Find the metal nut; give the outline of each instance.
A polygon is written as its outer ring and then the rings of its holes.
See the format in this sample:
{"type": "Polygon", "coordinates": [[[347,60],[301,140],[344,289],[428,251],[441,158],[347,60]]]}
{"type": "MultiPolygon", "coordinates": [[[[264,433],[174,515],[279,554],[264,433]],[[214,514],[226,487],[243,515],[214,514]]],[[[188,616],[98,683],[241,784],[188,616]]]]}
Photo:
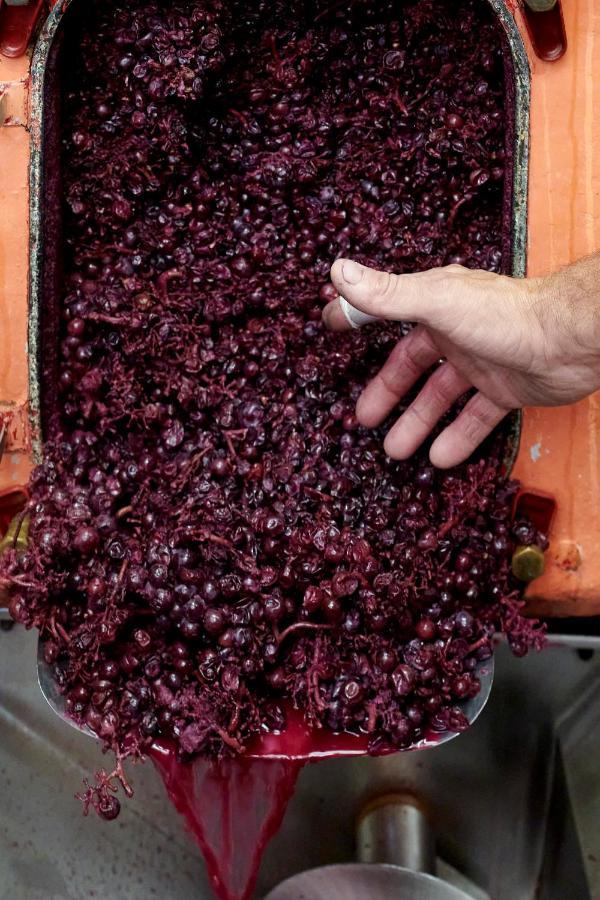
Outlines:
{"type": "Polygon", "coordinates": [[[20,513],[12,519],[6,532],[0,543],[0,555],[5,551],[9,549],[14,549],[22,553],[27,548],[29,524],[29,515],[24,516],[20,513]]]}
{"type": "Polygon", "coordinates": [[[539,577],[543,574],[545,567],[545,559],[543,551],[535,545],[521,545],[514,551],[511,562],[513,574],[520,580],[525,582],[529,582],[539,577]]]}
{"type": "Polygon", "coordinates": [[[549,11],[554,8],[558,0],[524,0],[529,9],[535,12],[544,12],[549,11]]]}

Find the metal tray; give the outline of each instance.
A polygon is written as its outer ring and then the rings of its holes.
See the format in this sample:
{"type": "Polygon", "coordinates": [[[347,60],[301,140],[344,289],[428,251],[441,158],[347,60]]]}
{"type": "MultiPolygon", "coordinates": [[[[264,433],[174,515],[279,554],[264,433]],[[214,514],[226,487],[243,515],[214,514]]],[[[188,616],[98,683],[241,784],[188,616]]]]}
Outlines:
{"type": "MultiPolygon", "coordinates": [[[[574,813],[587,816],[578,826],[596,897],[600,897],[598,873],[600,788],[597,777],[600,656],[584,661],[572,647],[554,646],[524,659],[515,659],[503,645],[497,650],[495,692],[476,724],[459,739],[437,749],[382,757],[325,761],[304,768],[281,829],[267,849],[255,896],[262,897],[285,878],[312,867],[354,861],[355,818],[368,800],[385,793],[409,791],[417,795],[430,811],[440,857],[497,900],[586,900],[589,894],[576,888],[572,868],[578,862],[568,843],[547,843],[547,835],[565,825],[564,807],[550,803],[555,770],[555,728],[562,738],[571,712],[585,706],[586,718],[574,729],[569,723],[565,759],[567,780],[575,785],[574,813]],[[546,858],[553,862],[552,891],[541,874],[546,858]],[[570,881],[557,880],[557,869],[568,863],[570,881]]],[[[163,786],[152,764],[127,766],[136,795],[124,804],[118,821],[108,823],[91,814],[85,821],[75,794],[84,778],[105,764],[95,743],[62,723],[47,706],[34,679],[37,635],[16,626],[9,632],[0,631],[0,900],[82,900],[93,897],[114,900],[214,900],[201,857],[178,812],[167,802],[163,786]]]]}
{"type": "MultiPolygon", "coordinates": [[[[33,451],[38,462],[41,458],[45,426],[43,418],[44,396],[52,391],[52,365],[48,363],[50,351],[44,340],[45,309],[58,302],[60,261],[57,257],[60,235],[60,174],[58,170],[60,109],[59,61],[63,33],[70,16],[83,0],[63,0],[54,6],[42,28],[32,57],[30,99],[31,156],[30,161],[30,258],[28,339],[30,414],[33,451]]],[[[510,0],[487,0],[495,11],[504,29],[506,37],[505,56],[506,99],[509,113],[507,123],[507,154],[512,162],[512,177],[505,179],[504,216],[507,245],[504,250],[507,272],[517,277],[525,276],[526,262],[530,86],[530,70],[525,46],[510,9],[510,0]]],[[[521,425],[521,412],[512,415],[507,446],[506,473],[510,472],[517,457],[521,425]]]]}

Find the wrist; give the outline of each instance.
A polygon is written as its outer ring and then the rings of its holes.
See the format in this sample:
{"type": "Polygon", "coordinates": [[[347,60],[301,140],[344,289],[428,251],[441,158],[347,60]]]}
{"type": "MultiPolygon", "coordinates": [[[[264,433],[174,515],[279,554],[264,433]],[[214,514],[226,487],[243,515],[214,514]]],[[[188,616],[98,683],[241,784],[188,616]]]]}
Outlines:
{"type": "Polygon", "coordinates": [[[534,280],[537,284],[538,308],[543,326],[546,349],[549,360],[578,372],[582,378],[581,395],[600,389],[600,254],[581,261],[552,276],[534,280]]]}

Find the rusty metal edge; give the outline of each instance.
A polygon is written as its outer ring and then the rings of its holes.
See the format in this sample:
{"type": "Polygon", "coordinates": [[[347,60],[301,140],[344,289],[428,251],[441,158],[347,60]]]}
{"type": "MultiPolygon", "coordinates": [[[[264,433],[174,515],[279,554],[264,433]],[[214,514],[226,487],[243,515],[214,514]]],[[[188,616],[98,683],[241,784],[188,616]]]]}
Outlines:
{"type": "Polygon", "coordinates": [[[29,417],[33,458],[36,464],[41,462],[43,441],[41,417],[41,300],[43,257],[44,249],[42,195],[42,179],[44,152],[44,132],[45,116],[44,97],[46,64],[61,21],[72,0],[64,0],[54,6],[43,24],[37,39],[32,57],[30,76],[29,109],[30,155],[29,170],[29,252],[28,329],[29,405],[29,417]]]}
{"type": "Polygon", "coordinates": [[[531,77],[529,61],[525,45],[513,15],[507,4],[507,0],[488,0],[498,17],[505,31],[512,58],[514,80],[513,84],[514,98],[513,144],[514,148],[512,196],[512,249],[511,274],[516,277],[524,277],[526,273],[527,251],[527,225],[529,162],[531,77]]]}
{"type": "MultiPolygon", "coordinates": [[[[43,258],[42,176],[44,147],[44,96],[46,64],[62,19],[74,0],[65,0],[54,6],[42,27],[32,56],[29,119],[31,149],[29,177],[30,195],[30,249],[28,339],[30,425],[34,462],[39,463],[42,458],[43,439],[41,417],[41,368],[40,364],[41,340],[41,289],[43,258]]],[[[488,0],[503,26],[509,46],[513,67],[513,168],[511,230],[512,257],[510,271],[514,277],[524,277],[526,270],[528,181],[530,122],[530,68],[526,49],[513,15],[505,0],[488,0]]],[[[508,434],[508,447],[504,462],[506,475],[510,475],[518,455],[522,425],[522,411],[512,413],[508,434]]]]}
{"type": "MultiPolygon", "coordinates": [[[[531,74],[526,47],[513,14],[506,0],[488,0],[504,29],[510,52],[513,70],[512,96],[513,116],[512,128],[513,158],[513,177],[511,203],[511,274],[515,277],[525,277],[527,262],[527,239],[530,127],[531,74]]],[[[507,478],[513,470],[519,452],[524,412],[518,410],[511,414],[507,438],[508,444],[504,464],[507,478]]]]}

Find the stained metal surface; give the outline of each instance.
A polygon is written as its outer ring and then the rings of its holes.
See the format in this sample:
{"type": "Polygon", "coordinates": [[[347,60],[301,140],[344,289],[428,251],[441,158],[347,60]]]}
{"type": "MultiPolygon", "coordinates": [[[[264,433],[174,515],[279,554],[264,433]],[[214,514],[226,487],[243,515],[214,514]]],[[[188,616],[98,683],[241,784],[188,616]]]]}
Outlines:
{"type": "MultiPolygon", "coordinates": [[[[554,724],[559,714],[572,707],[595,677],[600,678],[600,663],[595,657],[584,662],[572,648],[550,647],[544,653],[517,660],[503,646],[497,651],[494,693],[477,723],[459,739],[437,749],[373,759],[331,760],[305,766],[280,832],[268,848],[256,892],[260,898],[286,878],[312,867],[355,861],[355,819],[368,801],[382,793],[411,791],[424,803],[437,837],[437,854],[497,900],[533,900],[545,853],[545,838],[554,774],[554,724]]],[[[72,796],[81,788],[81,779],[107,763],[94,741],[65,726],[46,704],[35,681],[37,636],[16,626],[10,632],[0,631],[0,900],[80,900],[92,896],[116,900],[146,900],[155,896],[165,900],[209,900],[210,894],[201,858],[177,813],[170,806],[152,766],[129,766],[136,797],[123,803],[122,816],[114,823],[101,822],[94,814],[83,820],[80,805],[72,796]]],[[[600,859],[599,817],[586,835],[586,852],[600,859]]],[[[599,801],[588,789],[590,814],[599,801]]],[[[585,703],[600,704],[598,691],[585,703]]]]}
{"type": "MultiPolygon", "coordinates": [[[[589,889],[589,896],[595,900],[600,900],[600,855],[598,851],[598,834],[600,819],[600,702],[600,675],[587,684],[586,688],[564,712],[558,723],[558,733],[560,744],[560,760],[564,785],[564,795],[568,798],[569,814],[572,818],[573,829],[589,889]]],[[[569,872],[568,877],[572,884],[572,876],[569,872]]]]}
{"type": "Polygon", "coordinates": [[[526,273],[527,253],[527,219],[529,170],[531,75],[528,57],[524,42],[514,17],[514,4],[505,0],[488,0],[498,17],[505,31],[511,55],[512,79],[508,78],[507,91],[513,111],[511,143],[513,174],[512,193],[509,213],[511,228],[512,252],[511,274],[517,277],[524,277],[526,273]]]}
{"type": "Polygon", "coordinates": [[[357,864],[348,864],[321,868],[298,875],[280,885],[268,894],[266,900],[367,900],[392,900],[396,898],[404,900],[470,900],[469,896],[462,891],[431,876],[387,865],[374,866],[357,864]]]}
{"type": "Polygon", "coordinates": [[[82,787],[82,778],[109,764],[95,742],[64,726],[44,702],[35,679],[36,635],[17,626],[9,631],[0,630],[0,900],[191,900],[195,898],[212,898],[198,851],[166,797],[151,764],[129,767],[137,798],[124,804],[120,818],[112,823],[103,822],[94,813],[83,819],[81,805],[73,796],[82,787]]]}
{"type": "MultiPolygon", "coordinates": [[[[539,885],[554,775],[555,743],[554,724],[558,716],[573,703],[600,672],[600,661],[595,657],[585,663],[572,648],[551,647],[542,653],[517,661],[504,646],[497,652],[495,688],[492,698],[477,724],[459,740],[440,749],[416,755],[402,753],[388,759],[343,761],[307,768],[301,777],[298,794],[280,832],[267,854],[267,863],[282,880],[300,869],[300,858],[314,867],[354,859],[354,821],[366,801],[379,794],[391,791],[409,791],[419,797],[428,809],[438,840],[438,853],[496,900],[533,900],[539,885]],[[318,833],[327,835],[326,842],[316,838],[313,823],[318,823],[318,833]],[[292,847],[295,860],[288,858],[292,847]]],[[[600,858],[600,823],[597,818],[592,853],[600,858]]],[[[265,869],[259,887],[266,887],[272,871],[265,869]]]]}

